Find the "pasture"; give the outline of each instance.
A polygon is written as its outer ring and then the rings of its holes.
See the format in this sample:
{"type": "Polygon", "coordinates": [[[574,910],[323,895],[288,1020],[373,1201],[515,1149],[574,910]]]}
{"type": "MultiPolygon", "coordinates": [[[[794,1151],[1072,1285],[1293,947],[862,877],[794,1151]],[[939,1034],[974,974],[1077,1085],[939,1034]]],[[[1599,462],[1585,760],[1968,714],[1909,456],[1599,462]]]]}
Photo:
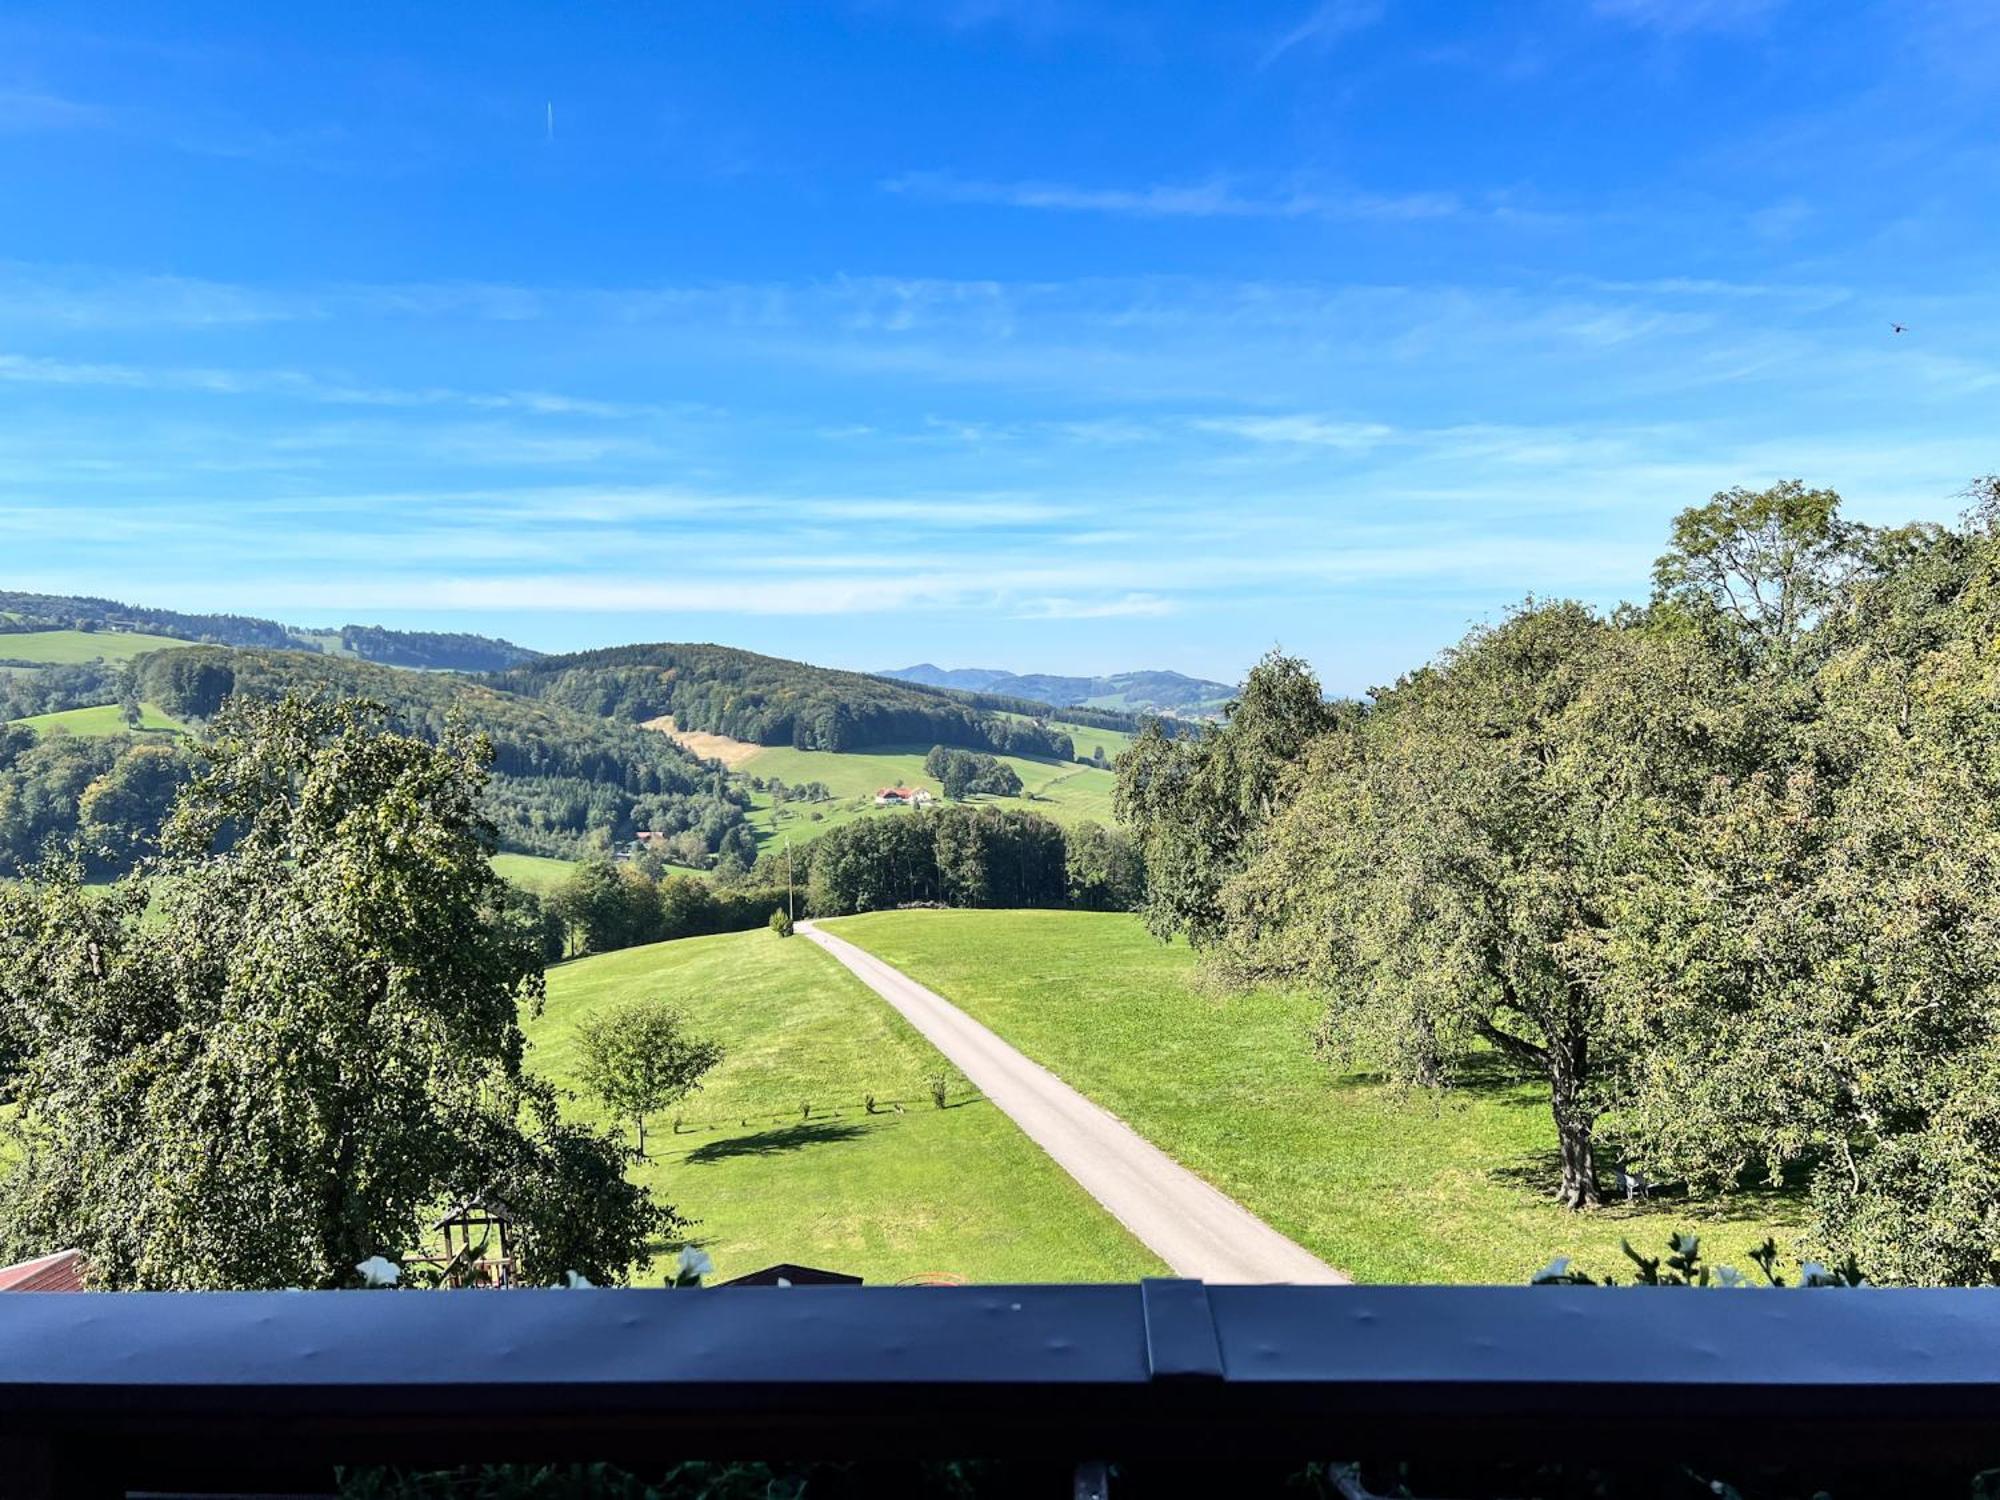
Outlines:
{"type": "MultiPolygon", "coordinates": [[[[33,716],[13,721],[34,730],[39,734],[57,732],[88,738],[97,738],[135,732],[126,722],[118,705],[108,704],[33,716]]],[[[155,706],[145,702],[141,707],[139,724],[136,732],[142,736],[169,736],[187,733],[187,725],[155,706]]]]}
{"type": "MultiPolygon", "coordinates": [[[[821,781],[832,795],[832,801],[774,806],[768,794],[757,793],[751,823],[767,846],[780,833],[802,843],[875,811],[873,796],[882,787],[898,785],[922,788],[941,798],[942,787],[922,769],[930,746],[898,746],[850,752],[803,750],[782,746],[753,746],[711,735],[693,736],[675,731],[673,736],[700,754],[724,760],[735,772],[767,778],[776,777],[790,785],[821,781]]],[[[974,797],[970,801],[1036,812],[1065,827],[1088,821],[1111,823],[1114,772],[1050,758],[1003,755],[996,758],[1013,768],[1024,786],[1021,798],[974,797]]],[[[1112,756],[1130,739],[1112,731],[1079,730],[1085,736],[1101,736],[1112,756]]]]}
{"type": "MultiPolygon", "coordinates": [[[[682,1007],[696,1031],[722,1042],[726,1059],[681,1109],[685,1126],[676,1134],[671,1112],[650,1122],[647,1160],[634,1164],[636,1176],[697,1223],[689,1236],[712,1256],[722,1280],[786,1260],[857,1274],[876,1283],[939,1272],[975,1281],[1128,1280],[1163,1268],[998,1111],[953,1075],[947,1109],[935,1108],[926,1081],[947,1068],[938,1054],[878,999],[814,944],[759,931],[675,941],[581,960],[550,969],[545,1011],[522,1019],[532,1044],[528,1064],[562,1085],[573,1083],[576,1024],[596,1007],[640,998],[682,1007]]],[[[591,1102],[566,1105],[582,1117],[612,1125],[591,1102]]],[[[644,1284],[656,1284],[672,1249],[667,1248],[644,1284]]]]}
{"type": "Polygon", "coordinates": [[[1773,1195],[1748,1195],[1725,1209],[1667,1198],[1575,1216],[1550,1202],[1555,1142],[1544,1085],[1492,1072],[1439,1097],[1399,1090],[1364,1072],[1338,1073],[1314,1056],[1311,1036],[1321,1006],[1309,996],[1272,991],[1219,992],[1203,986],[1186,945],[1161,946],[1129,915],[1049,911],[929,911],[867,914],[825,924],[945,996],[1281,1231],[1363,1282],[1520,1282],[1559,1253],[1598,1273],[1629,1270],[1619,1248],[1621,1237],[1653,1255],[1676,1227],[1701,1232],[1712,1259],[1745,1268],[1744,1252],[1774,1234],[1785,1250],[1798,1205],[1773,1195]]]}
{"type": "Polygon", "coordinates": [[[156,650],[188,647],[194,643],[180,639],[141,633],[106,631],[52,630],[0,634],[0,662],[21,662],[33,665],[75,665],[94,661],[123,662],[156,650]]]}

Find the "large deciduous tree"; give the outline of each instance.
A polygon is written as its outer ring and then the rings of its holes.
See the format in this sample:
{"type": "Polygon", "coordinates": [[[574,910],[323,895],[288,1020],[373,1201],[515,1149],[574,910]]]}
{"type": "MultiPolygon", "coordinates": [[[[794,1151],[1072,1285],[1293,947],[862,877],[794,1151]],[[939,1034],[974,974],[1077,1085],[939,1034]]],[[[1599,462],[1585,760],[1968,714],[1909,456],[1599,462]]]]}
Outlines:
{"type": "Polygon", "coordinates": [[[367,1256],[418,1250],[432,1215],[456,1199],[490,1191],[519,1215],[525,1275],[545,1281],[573,1269],[595,1280],[621,1278],[676,1219],[623,1179],[617,1142],[561,1121],[551,1089],[525,1072],[518,1008],[541,1001],[541,957],[533,936],[503,914],[504,893],[490,866],[491,832],[476,809],[485,780],[483,743],[448,734],[439,745],[392,732],[375,705],[289,700],[224,706],[164,834],[160,879],[87,891],[73,867],[0,889],[0,1012],[23,1060],[15,1091],[17,1158],[0,1187],[0,1249],[20,1255],[78,1246],[101,1286],[172,1289],[341,1286],[367,1256]]]}

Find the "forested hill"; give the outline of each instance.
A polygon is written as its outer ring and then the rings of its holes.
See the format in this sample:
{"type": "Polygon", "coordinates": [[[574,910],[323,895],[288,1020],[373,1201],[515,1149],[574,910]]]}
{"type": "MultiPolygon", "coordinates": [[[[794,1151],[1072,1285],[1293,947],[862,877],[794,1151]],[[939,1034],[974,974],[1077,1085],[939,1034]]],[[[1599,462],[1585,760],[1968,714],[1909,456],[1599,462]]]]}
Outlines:
{"type": "Polygon", "coordinates": [[[1163,670],[1130,672],[1103,676],[1017,674],[995,669],[945,669],[926,662],[910,667],[886,670],[877,675],[893,680],[967,692],[1004,695],[1062,707],[1084,707],[1128,714],[1169,714],[1184,717],[1209,717],[1217,715],[1237,691],[1230,685],[1163,670]]]}
{"type": "Polygon", "coordinates": [[[0,590],[0,634],[53,630],[126,631],[226,646],[309,651],[395,666],[469,672],[497,671],[533,658],[536,653],[507,641],[468,634],[390,630],[377,626],[347,625],[335,630],[309,630],[259,618],[227,614],[191,614],[131,605],[97,597],[43,595],[0,590]]]}
{"type": "Polygon", "coordinates": [[[715,645],[656,644],[620,647],[538,659],[484,680],[580,713],[639,723],[670,714],[681,729],[719,734],[757,744],[837,751],[892,745],[949,745],[1006,753],[1070,758],[1074,750],[1069,735],[1004,714],[1046,712],[1048,706],[1009,698],[982,703],[865,674],[824,668],[715,645]]]}
{"type": "Polygon", "coordinates": [[[366,696],[389,706],[412,732],[436,740],[454,714],[493,742],[495,776],[488,807],[508,848],[548,854],[578,855],[644,828],[673,833],[692,828],[702,831],[711,853],[754,857],[754,842],[742,820],[748,797],[665,736],[449,674],[418,672],[309,653],[195,647],[144,656],[135,666],[138,695],[182,719],[206,720],[231,692],[274,698],[291,689],[366,696]]]}

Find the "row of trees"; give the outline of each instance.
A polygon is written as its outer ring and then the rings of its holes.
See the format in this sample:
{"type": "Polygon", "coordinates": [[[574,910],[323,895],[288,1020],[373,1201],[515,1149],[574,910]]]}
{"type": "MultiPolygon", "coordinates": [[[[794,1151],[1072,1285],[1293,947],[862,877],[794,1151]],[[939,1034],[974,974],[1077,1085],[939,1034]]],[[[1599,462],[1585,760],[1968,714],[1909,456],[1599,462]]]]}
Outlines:
{"type": "MultiPolygon", "coordinates": [[[[1066,830],[1035,813],[984,805],[940,807],[898,817],[860,819],[797,849],[797,877],[804,883],[807,910],[820,917],[917,904],[975,907],[1044,907],[1074,905],[1107,910],[1132,910],[1141,896],[1144,876],[1136,845],[1122,833],[1089,822],[1066,830]]],[[[758,871],[777,870],[779,860],[767,854],[758,871]]]]}
{"type": "Polygon", "coordinates": [[[849,752],[876,746],[938,743],[993,752],[1070,759],[1074,749],[1068,735],[1034,722],[981,711],[956,698],[865,674],[831,670],[712,645],[648,645],[620,647],[536,660],[489,679],[495,686],[593,716],[638,723],[670,714],[680,729],[709,732],[757,744],[849,752]]]}
{"type": "Polygon", "coordinates": [[[121,735],[91,738],[57,734],[41,736],[21,725],[0,725],[0,876],[18,875],[38,861],[48,849],[74,845],[87,874],[95,876],[126,869],[152,851],[179,789],[192,773],[192,760],[184,748],[172,742],[121,735]]]}
{"type": "Polygon", "coordinates": [[[787,907],[787,891],[783,884],[718,883],[685,874],[654,875],[640,862],[618,862],[602,857],[579,864],[565,882],[541,903],[552,925],[550,943],[556,949],[549,961],[679,938],[753,929],[767,924],[773,910],[787,907]]]}
{"type": "Polygon", "coordinates": [[[361,1261],[422,1250],[430,1222],[453,1203],[483,1193],[506,1202],[522,1231],[521,1271],[547,1285],[573,1270],[595,1281],[620,1280],[682,1221],[625,1178],[626,1149],[614,1138],[563,1121],[555,1092],[524,1069],[519,1009],[542,1001],[542,959],[489,862],[493,831],[481,813],[487,746],[457,732],[436,742],[391,731],[389,714],[373,704],[235,699],[217,721],[161,835],[160,876],[86,889],[74,864],[0,886],[0,1110],[9,1134],[0,1183],[0,1258],[77,1246],[104,1288],[324,1288],[351,1284],[361,1261]]]}
{"type": "Polygon", "coordinates": [[[2000,1275],[2000,703],[2000,481],[1986,480],[1961,527],[1867,528],[1842,519],[1837,496],[1792,482],[1759,493],[1732,491],[1678,517],[1649,605],[1602,615],[1576,603],[1530,603],[1362,704],[1326,702],[1300,662],[1267,658],[1218,732],[1179,745],[1149,732],[1120,763],[1119,806],[1145,847],[1148,921],[1160,935],[1184,934],[1233,977],[1311,983],[1327,995],[1322,1041],[1419,1084],[1448,1083],[1475,1052],[1495,1053],[1548,1082],[1565,1204],[1596,1204],[1608,1153],[1701,1194],[1762,1182],[1805,1185],[1820,1246],[1896,1280],[1978,1282],[2000,1275]]]}

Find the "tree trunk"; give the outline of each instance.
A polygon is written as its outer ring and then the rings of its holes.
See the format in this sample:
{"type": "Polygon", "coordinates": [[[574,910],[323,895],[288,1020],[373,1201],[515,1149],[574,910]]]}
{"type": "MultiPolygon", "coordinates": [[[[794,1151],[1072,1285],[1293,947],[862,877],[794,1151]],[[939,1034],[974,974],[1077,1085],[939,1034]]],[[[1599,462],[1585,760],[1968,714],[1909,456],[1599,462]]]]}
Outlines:
{"type": "Polygon", "coordinates": [[[643,1159],[646,1154],[646,1131],[645,1116],[636,1116],[637,1142],[637,1153],[643,1159]]]}
{"type": "Polygon", "coordinates": [[[1575,1079],[1558,1076],[1552,1079],[1552,1108],[1558,1136],[1561,1165],[1561,1181],[1558,1196],[1562,1205],[1573,1210],[1598,1207],[1602,1201],[1596,1175],[1593,1135],[1594,1118],[1578,1103],[1575,1079]]]}

